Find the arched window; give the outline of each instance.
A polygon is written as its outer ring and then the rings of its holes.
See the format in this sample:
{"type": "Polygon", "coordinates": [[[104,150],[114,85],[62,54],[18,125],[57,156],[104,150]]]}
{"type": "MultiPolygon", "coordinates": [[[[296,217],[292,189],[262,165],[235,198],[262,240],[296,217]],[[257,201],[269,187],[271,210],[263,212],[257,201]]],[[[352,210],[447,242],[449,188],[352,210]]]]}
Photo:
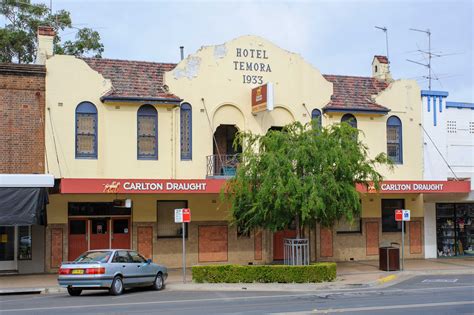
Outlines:
{"type": "Polygon", "coordinates": [[[182,103],[180,110],[180,130],[181,152],[181,160],[192,160],[192,106],[188,103],[182,103]]]}
{"type": "Polygon", "coordinates": [[[75,148],[76,158],[88,158],[97,159],[98,143],[97,135],[98,123],[97,110],[95,105],[89,102],[81,102],[76,108],[76,118],[75,141],[75,148]]]}
{"type": "Polygon", "coordinates": [[[355,117],[351,114],[344,114],[341,119],[341,123],[345,122],[349,124],[351,127],[356,128],[357,128],[357,121],[355,117]]]}
{"type": "Polygon", "coordinates": [[[318,125],[320,129],[322,125],[322,120],[321,111],[318,109],[313,109],[311,116],[312,116],[312,120],[316,120],[317,118],[318,125]]]}
{"type": "Polygon", "coordinates": [[[137,155],[138,159],[145,159],[154,160],[158,159],[158,131],[157,110],[151,105],[144,105],[139,108],[137,115],[137,155]]]}
{"type": "Polygon", "coordinates": [[[403,163],[402,146],[402,127],[401,120],[396,116],[391,116],[387,121],[387,155],[391,158],[393,162],[399,164],[403,163]]]}

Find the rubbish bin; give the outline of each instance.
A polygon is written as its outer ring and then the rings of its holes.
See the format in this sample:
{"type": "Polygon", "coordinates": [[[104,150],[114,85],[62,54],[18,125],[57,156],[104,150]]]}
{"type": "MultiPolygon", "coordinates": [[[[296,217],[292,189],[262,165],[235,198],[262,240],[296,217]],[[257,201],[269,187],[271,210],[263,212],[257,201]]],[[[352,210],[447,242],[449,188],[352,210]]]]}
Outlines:
{"type": "Polygon", "coordinates": [[[399,247],[395,247],[392,245],[400,245],[397,243],[391,243],[391,246],[381,247],[379,249],[379,269],[385,271],[396,271],[400,270],[400,256],[399,251],[400,251],[399,247]]]}

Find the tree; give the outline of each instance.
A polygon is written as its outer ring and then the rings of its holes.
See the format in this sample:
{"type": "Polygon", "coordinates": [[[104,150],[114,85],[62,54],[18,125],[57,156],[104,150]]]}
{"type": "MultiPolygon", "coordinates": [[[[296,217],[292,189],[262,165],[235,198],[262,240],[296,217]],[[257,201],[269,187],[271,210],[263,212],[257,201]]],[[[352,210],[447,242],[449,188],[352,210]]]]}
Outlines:
{"type": "Polygon", "coordinates": [[[371,159],[368,155],[368,148],[358,138],[359,131],[346,123],[336,124],[321,129],[315,121],[311,124],[303,125],[297,122],[285,127],[283,131],[270,131],[264,135],[257,135],[247,132],[239,133],[235,142],[243,145],[242,161],[237,170],[235,177],[228,181],[223,196],[230,204],[230,209],[236,225],[244,231],[260,228],[276,231],[286,229],[293,221],[297,226],[297,239],[302,235],[305,226],[317,222],[325,226],[331,226],[338,220],[344,217],[350,221],[361,212],[360,198],[355,186],[359,183],[367,186],[372,182],[378,191],[382,175],[376,170],[377,164],[392,165],[384,152],[371,159]]]}
{"type": "Polygon", "coordinates": [[[2,0],[0,4],[0,14],[4,16],[6,20],[5,26],[0,29],[0,62],[7,62],[30,63],[34,61],[36,55],[37,43],[37,30],[39,26],[50,26],[54,28],[56,32],[54,40],[54,53],[82,56],[89,54],[100,58],[104,50],[103,45],[100,41],[100,36],[98,32],[88,28],[78,29],[75,40],[61,43],[61,39],[58,34],[62,31],[74,28],[68,11],[62,10],[53,13],[43,4],[32,4],[30,0],[2,0]]]}

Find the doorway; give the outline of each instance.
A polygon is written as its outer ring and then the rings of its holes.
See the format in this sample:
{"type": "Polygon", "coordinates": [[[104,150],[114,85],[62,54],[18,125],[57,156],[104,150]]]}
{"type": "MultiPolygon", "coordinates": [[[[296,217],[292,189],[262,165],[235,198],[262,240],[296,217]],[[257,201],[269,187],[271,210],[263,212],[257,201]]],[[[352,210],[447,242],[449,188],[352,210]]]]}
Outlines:
{"type": "Polygon", "coordinates": [[[131,249],[130,226],[130,217],[90,217],[88,218],[70,218],[69,223],[68,248],[68,260],[71,261],[77,258],[79,255],[88,250],[103,249],[131,249]]]}
{"type": "Polygon", "coordinates": [[[0,270],[17,270],[17,245],[15,241],[17,238],[17,227],[13,226],[0,226],[0,270]]]}
{"type": "Polygon", "coordinates": [[[273,235],[273,260],[276,261],[283,260],[284,258],[284,239],[289,238],[295,238],[296,236],[296,229],[286,229],[286,230],[275,232],[273,235]]]}

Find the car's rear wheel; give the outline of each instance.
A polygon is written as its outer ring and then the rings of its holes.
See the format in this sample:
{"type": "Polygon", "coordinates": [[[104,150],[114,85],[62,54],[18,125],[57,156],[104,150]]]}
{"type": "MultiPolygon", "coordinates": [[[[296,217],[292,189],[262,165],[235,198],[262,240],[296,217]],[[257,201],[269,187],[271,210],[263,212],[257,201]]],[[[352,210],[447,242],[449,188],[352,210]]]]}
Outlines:
{"type": "Polygon", "coordinates": [[[80,289],[68,287],[67,290],[70,296],[78,296],[82,293],[82,289],[80,289]]]}
{"type": "Polygon", "coordinates": [[[163,277],[161,273],[158,273],[153,284],[153,289],[156,290],[162,290],[164,287],[165,286],[163,277]]]}
{"type": "Polygon", "coordinates": [[[122,294],[124,289],[123,282],[122,278],[120,276],[116,276],[113,280],[111,287],[109,290],[110,294],[113,295],[118,295],[122,294]]]}

